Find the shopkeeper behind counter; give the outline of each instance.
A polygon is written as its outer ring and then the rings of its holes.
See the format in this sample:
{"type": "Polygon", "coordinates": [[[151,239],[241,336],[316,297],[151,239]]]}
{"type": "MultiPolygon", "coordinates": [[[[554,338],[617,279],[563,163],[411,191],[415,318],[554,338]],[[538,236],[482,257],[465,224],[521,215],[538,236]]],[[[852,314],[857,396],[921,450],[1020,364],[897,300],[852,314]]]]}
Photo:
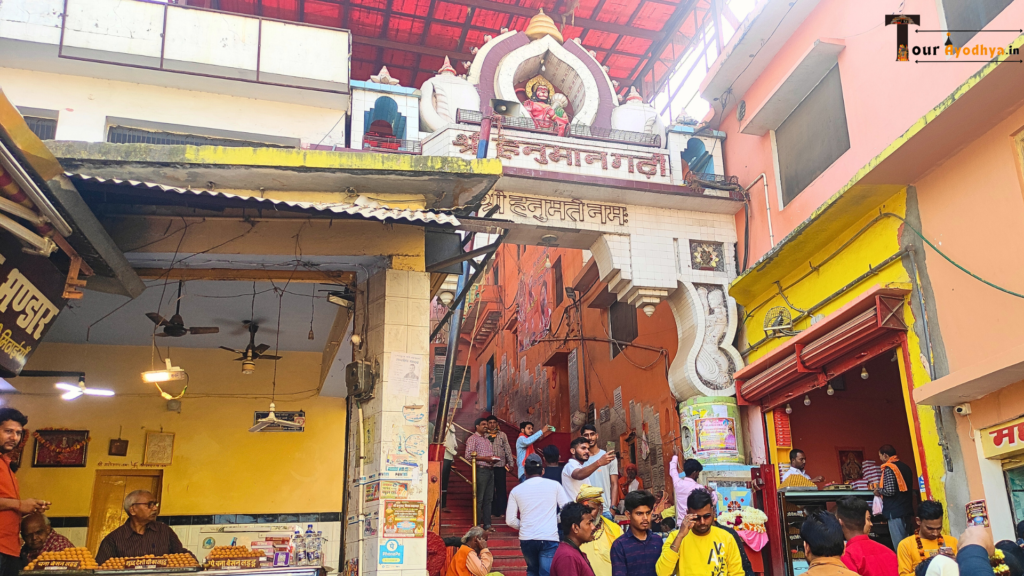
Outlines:
{"type": "Polygon", "coordinates": [[[144,490],[136,490],[127,495],[123,504],[124,509],[128,515],[127,521],[107,535],[101,543],[96,557],[97,563],[102,564],[110,558],[125,557],[139,557],[147,555],[161,556],[171,554],[190,553],[181,543],[175,532],[166,524],[156,520],[158,514],[159,504],[153,494],[144,490]]]}

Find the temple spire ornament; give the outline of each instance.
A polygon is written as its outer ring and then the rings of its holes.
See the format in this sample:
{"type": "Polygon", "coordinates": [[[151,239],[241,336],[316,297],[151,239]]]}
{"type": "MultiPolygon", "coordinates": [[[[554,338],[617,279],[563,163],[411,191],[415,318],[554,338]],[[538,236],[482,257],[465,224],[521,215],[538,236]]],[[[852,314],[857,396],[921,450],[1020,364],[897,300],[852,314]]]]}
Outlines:
{"type": "Polygon", "coordinates": [[[448,56],[445,56],[443,65],[438,71],[438,75],[447,74],[456,75],[456,71],[452,65],[448,56]]]}
{"type": "Polygon", "coordinates": [[[545,36],[549,35],[560,44],[564,43],[564,39],[551,18],[545,14],[541,7],[538,14],[532,18],[524,33],[531,40],[537,40],[545,36]]]}
{"type": "Polygon", "coordinates": [[[386,66],[385,65],[377,75],[371,75],[370,78],[371,82],[389,85],[397,85],[401,82],[391,76],[386,66]]]}

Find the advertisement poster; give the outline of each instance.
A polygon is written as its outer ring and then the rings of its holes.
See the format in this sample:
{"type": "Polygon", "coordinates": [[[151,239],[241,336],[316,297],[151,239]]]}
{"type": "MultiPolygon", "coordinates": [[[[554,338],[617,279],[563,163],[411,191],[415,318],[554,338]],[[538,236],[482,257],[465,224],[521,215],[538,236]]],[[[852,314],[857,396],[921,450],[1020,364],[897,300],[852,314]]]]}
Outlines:
{"type": "Polygon", "coordinates": [[[403,500],[409,498],[409,485],[407,482],[385,481],[380,481],[365,485],[364,489],[365,491],[364,496],[365,502],[372,502],[380,500],[381,498],[388,499],[403,500]]]}
{"type": "Polygon", "coordinates": [[[717,452],[728,451],[735,452],[737,448],[737,440],[735,422],[732,418],[700,418],[695,420],[695,425],[697,452],[704,452],[713,451],[717,452]]]}
{"type": "Polygon", "coordinates": [[[404,564],[404,546],[398,541],[394,539],[389,539],[379,546],[379,557],[378,562],[382,568],[388,566],[400,566],[404,564]]]}
{"type": "Polygon", "coordinates": [[[409,501],[385,500],[382,525],[383,537],[390,538],[425,538],[426,506],[424,501],[409,501]]]}
{"type": "Polygon", "coordinates": [[[415,396],[419,395],[423,362],[423,355],[392,352],[390,362],[388,379],[391,393],[400,396],[415,396]]]}

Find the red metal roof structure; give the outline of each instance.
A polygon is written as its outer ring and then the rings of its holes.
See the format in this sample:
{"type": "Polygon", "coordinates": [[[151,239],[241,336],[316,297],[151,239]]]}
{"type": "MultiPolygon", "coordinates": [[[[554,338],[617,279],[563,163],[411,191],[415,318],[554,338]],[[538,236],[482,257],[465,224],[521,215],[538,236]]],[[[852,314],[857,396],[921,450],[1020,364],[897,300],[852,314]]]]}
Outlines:
{"type": "Polygon", "coordinates": [[[596,51],[598,61],[608,67],[610,77],[618,82],[622,95],[634,84],[649,101],[663,84],[667,73],[683,54],[692,39],[708,30],[719,39],[723,18],[735,29],[740,24],[721,0],[179,0],[185,5],[351,30],[353,36],[352,79],[366,80],[386,64],[391,74],[404,85],[418,87],[442,66],[444,56],[449,56],[460,74],[468,71],[464,63],[473,60],[472,49],[484,45],[484,35],[498,36],[502,29],[523,30],[541,8],[552,17],[566,39],[579,38],[586,49],[596,51]]]}

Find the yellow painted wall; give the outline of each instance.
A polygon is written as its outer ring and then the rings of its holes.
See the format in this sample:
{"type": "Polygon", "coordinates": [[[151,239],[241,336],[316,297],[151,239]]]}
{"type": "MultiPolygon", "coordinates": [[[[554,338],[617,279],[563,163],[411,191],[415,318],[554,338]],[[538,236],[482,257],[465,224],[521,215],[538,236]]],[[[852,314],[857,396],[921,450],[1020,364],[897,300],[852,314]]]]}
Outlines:
{"type": "MultiPolygon", "coordinates": [[[[87,385],[114,389],[118,395],[112,398],[84,397],[68,402],[53,394],[56,378],[15,378],[10,381],[23,394],[2,396],[5,403],[23,411],[29,417],[29,428],[58,427],[89,430],[92,438],[86,468],[34,468],[29,465],[34,439],[27,442],[25,465],[18,473],[22,496],[52,500],[51,516],[88,516],[96,470],[113,470],[142,461],[146,430],[175,432],[173,463],[164,469],[161,514],[170,515],[341,511],[343,498],[346,409],[344,399],[317,397],[320,353],[283,351],[278,367],[277,410],[306,410],[307,426],[303,433],[249,433],[254,411],[268,408],[274,364],[268,361],[258,361],[256,374],[245,376],[227,351],[211,349],[171,348],[172,362],[189,372],[189,387],[180,413],[169,411],[153,385],[142,384],[139,372],[150,369],[151,348],[68,344],[42,344],[26,368],[37,370],[71,370],[87,372],[87,385]],[[119,435],[129,441],[128,457],[107,456],[108,441],[119,435]]],[[[168,384],[168,392],[177,393],[181,385],[168,384]]]]}
{"type": "MultiPolygon", "coordinates": [[[[902,224],[897,218],[885,218],[873,225],[832,260],[795,286],[786,290],[786,296],[794,306],[805,309],[818,303],[868,270],[868,266],[875,266],[899,250],[899,229],[902,224]]],[[[932,407],[917,407],[925,455],[920,455],[915,441],[915,470],[922,471],[921,458],[926,462],[933,499],[945,501],[944,480],[945,465],[939,444],[940,440],[932,407]]],[[[822,248],[810,259],[811,263],[819,263],[851,238],[881,212],[891,212],[904,217],[906,208],[906,193],[902,191],[866,213],[856,224],[846,229],[835,229],[818,232],[822,248]]],[[[870,278],[841,295],[818,312],[827,316],[875,285],[896,285],[910,289],[910,273],[899,261],[895,261],[870,278]]],[[[765,313],[772,307],[787,305],[774,287],[751,301],[737,301],[747,311],[766,301],[745,323],[747,343],[756,342],[765,336],[763,325],[765,313]]],[[[908,299],[904,319],[910,329],[907,333],[911,363],[909,369],[915,388],[930,382],[920,341],[913,329],[915,318],[908,299]]],[[[789,272],[780,281],[783,286],[787,286],[810,270],[810,263],[792,261],[786,268],[789,272]]],[[[748,355],[746,363],[752,363],[785,340],[775,339],[748,355]]],[[[905,387],[907,370],[901,354],[899,361],[906,406],[914,406],[905,387]]],[[[809,317],[794,328],[800,330],[810,327],[809,317]]],[[[908,408],[907,426],[913,431],[912,414],[908,408]]],[[[776,258],[784,262],[788,253],[783,249],[776,258]]]]}

